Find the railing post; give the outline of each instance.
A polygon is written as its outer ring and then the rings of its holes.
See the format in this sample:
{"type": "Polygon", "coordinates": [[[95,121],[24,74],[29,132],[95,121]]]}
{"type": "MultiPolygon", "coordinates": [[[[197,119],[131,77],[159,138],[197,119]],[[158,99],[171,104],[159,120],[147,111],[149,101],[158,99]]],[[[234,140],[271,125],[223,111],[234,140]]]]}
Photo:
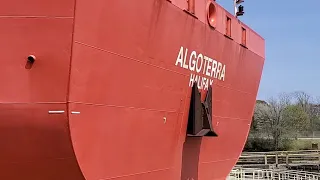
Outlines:
{"type": "Polygon", "coordinates": [[[255,180],[255,169],[253,172],[253,180],[255,180]]]}
{"type": "Polygon", "coordinates": [[[288,167],[289,163],[289,155],[290,154],[286,153],[286,164],[288,167]]]}
{"type": "Polygon", "coordinates": [[[319,160],[318,164],[320,164],[320,152],[318,150],[318,162],[319,160]]]}
{"type": "Polygon", "coordinates": [[[267,161],[267,154],[265,154],[264,158],[264,162],[266,166],[268,164],[267,161]]]}
{"type": "Polygon", "coordinates": [[[278,167],[278,153],[277,151],[275,156],[276,160],[276,167],[278,167]]]}

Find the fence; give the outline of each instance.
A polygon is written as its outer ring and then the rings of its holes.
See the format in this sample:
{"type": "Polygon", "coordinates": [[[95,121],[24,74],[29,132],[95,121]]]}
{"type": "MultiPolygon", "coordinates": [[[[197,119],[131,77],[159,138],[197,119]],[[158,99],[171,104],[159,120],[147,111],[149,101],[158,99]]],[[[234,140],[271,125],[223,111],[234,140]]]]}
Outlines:
{"type": "Polygon", "coordinates": [[[227,178],[227,180],[320,180],[320,173],[316,173],[303,171],[287,170],[281,170],[277,169],[277,170],[273,169],[265,170],[260,169],[242,168],[238,168],[233,170],[232,170],[230,174],[227,178]]]}
{"type": "Polygon", "coordinates": [[[286,165],[287,167],[302,166],[309,166],[312,168],[317,168],[319,171],[320,157],[320,151],[318,150],[306,150],[304,151],[286,151],[264,152],[244,152],[240,157],[237,163],[238,166],[242,166],[251,167],[265,165],[276,165],[274,166],[282,165],[286,165]]]}

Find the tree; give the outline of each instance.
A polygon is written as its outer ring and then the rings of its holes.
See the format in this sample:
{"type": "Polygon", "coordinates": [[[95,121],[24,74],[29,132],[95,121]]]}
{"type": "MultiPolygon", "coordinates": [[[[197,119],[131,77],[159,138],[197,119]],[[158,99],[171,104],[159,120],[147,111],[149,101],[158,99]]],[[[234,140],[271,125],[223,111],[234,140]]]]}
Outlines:
{"type": "Polygon", "coordinates": [[[312,130],[314,131],[318,130],[319,132],[320,128],[320,97],[317,97],[311,106],[311,122],[312,130]]]}
{"type": "Polygon", "coordinates": [[[258,100],[257,100],[255,105],[255,109],[252,119],[252,121],[250,129],[250,134],[248,135],[255,135],[256,131],[258,133],[260,130],[261,126],[261,122],[258,120],[261,120],[260,114],[258,113],[264,106],[268,105],[266,101],[258,100]]]}
{"type": "Polygon", "coordinates": [[[319,97],[317,98],[312,98],[308,93],[301,91],[295,91],[294,94],[297,101],[297,105],[301,107],[308,115],[310,121],[309,123],[309,127],[306,127],[306,130],[313,133],[315,131],[319,130],[320,128],[320,113],[319,115],[320,109],[320,105],[319,107],[320,101],[319,97]]]}
{"type": "Polygon", "coordinates": [[[310,112],[310,107],[312,100],[311,96],[305,92],[301,91],[298,91],[294,92],[294,95],[297,101],[297,105],[301,106],[304,111],[309,114],[310,112]]]}
{"type": "Polygon", "coordinates": [[[251,125],[248,143],[251,149],[257,149],[253,146],[257,145],[262,149],[269,149],[271,145],[273,150],[278,150],[284,147],[285,143],[289,142],[306,132],[310,134],[315,131],[320,131],[320,97],[317,102],[308,94],[302,91],[298,91],[293,93],[283,93],[276,97],[272,97],[267,101],[257,100],[251,125]]]}
{"type": "Polygon", "coordinates": [[[301,106],[297,105],[290,105],[286,107],[283,113],[284,122],[287,123],[287,127],[288,127],[286,135],[288,138],[293,137],[297,138],[297,137],[299,134],[310,126],[310,119],[308,115],[301,106]]]}
{"type": "Polygon", "coordinates": [[[278,95],[278,98],[271,98],[266,104],[260,103],[256,105],[255,113],[255,117],[259,124],[261,124],[263,130],[265,131],[261,133],[266,135],[272,139],[275,150],[279,150],[281,144],[283,144],[283,140],[289,138],[296,137],[304,130],[309,127],[309,117],[307,113],[306,113],[304,109],[307,105],[302,106],[299,104],[292,104],[292,96],[288,94],[283,94],[278,95]]]}
{"type": "Polygon", "coordinates": [[[283,94],[285,93],[279,95],[278,99],[274,98],[272,98],[266,103],[268,104],[261,104],[256,106],[255,112],[255,116],[257,120],[261,123],[262,129],[264,129],[264,133],[262,134],[265,134],[274,141],[273,142],[273,143],[275,150],[278,150],[279,148],[281,138],[288,128],[288,124],[285,122],[285,118],[283,118],[283,113],[285,109],[291,102],[291,97],[287,94],[283,94]]]}

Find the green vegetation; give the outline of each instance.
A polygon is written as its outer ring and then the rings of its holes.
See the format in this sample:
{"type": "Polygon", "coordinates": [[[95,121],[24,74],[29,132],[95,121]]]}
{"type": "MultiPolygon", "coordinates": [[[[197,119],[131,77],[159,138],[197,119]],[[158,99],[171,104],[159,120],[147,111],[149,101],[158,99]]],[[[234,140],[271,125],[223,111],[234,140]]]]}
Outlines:
{"type": "Polygon", "coordinates": [[[246,151],[263,151],[286,150],[296,150],[311,149],[313,143],[319,143],[320,140],[308,139],[304,139],[301,137],[313,137],[315,133],[320,131],[320,108],[319,101],[315,100],[310,96],[304,92],[295,92],[288,94],[282,94],[275,98],[271,98],[267,101],[258,100],[257,99],[253,118],[248,139],[244,149],[246,151]]]}

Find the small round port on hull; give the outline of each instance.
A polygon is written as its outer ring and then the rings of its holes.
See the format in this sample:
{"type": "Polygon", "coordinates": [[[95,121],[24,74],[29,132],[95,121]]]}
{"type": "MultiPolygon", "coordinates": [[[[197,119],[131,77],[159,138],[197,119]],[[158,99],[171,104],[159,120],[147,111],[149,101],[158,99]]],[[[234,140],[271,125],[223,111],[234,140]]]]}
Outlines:
{"type": "Polygon", "coordinates": [[[34,63],[36,59],[37,58],[33,55],[29,55],[27,59],[29,61],[27,62],[34,63]]]}
{"type": "Polygon", "coordinates": [[[37,58],[33,55],[29,55],[27,58],[27,62],[25,66],[26,69],[31,69],[36,59],[37,58]]]}

